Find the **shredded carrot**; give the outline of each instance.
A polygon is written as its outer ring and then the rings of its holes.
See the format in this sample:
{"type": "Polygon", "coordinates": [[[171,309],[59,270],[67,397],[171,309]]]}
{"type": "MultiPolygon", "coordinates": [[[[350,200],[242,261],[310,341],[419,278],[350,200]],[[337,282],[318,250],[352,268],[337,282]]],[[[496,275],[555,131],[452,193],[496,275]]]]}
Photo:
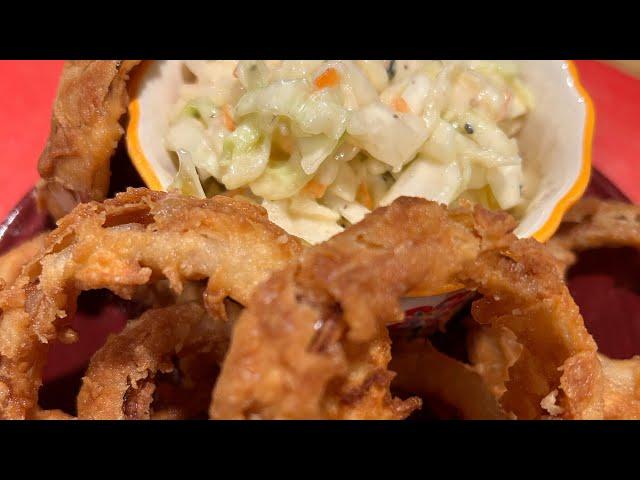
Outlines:
{"type": "Polygon", "coordinates": [[[234,131],[236,127],[235,123],[233,119],[232,113],[230,105],[226,104],[222,109],[223,113],[223,121],[226,128],[230,131],[234,131]]]}
{"type": "Polygon", "coordinates": [[[323,184],[312,179],[307,184],[303,189],[303,192],[309,195],[314,198],[321,198],[324,194],[328,186],[323,184]]]}
{"type": "Polygon", "coordinates": [[[356,200],[361,204],[370,210],[374,209],[373,208],[373,200],[371,196],[367,186],[364,180],[359,186],[356,195],[356,200]]]}
{"type": "Polygon", "coordinates": [[[340,81],[340,76],[338,72],[335,68],[327,68],[322,74],[317,77],[314,81],[315,86],[319,89],[321,89],[338,85],[340,81]]]}
{"type": "Polygon", "coordinates": [[[405,100],[401,97],[397,97],[393,102],[393,109],[398,112],[405,113],[406,113],[410,111],[409,107],[405,100]]]}

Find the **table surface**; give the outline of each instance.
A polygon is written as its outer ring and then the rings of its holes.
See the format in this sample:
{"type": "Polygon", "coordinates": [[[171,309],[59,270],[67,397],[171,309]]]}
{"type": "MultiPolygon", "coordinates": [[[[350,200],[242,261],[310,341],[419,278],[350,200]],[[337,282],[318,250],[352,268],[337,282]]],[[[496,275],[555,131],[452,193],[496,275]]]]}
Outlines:
{"type": "MultiPolygon", "coordinates": [[[[34,184],[38,177],[36,168],[37,160],[46,140],[49,129],[51,107],[63,61],[0,61],[0,144],[3,150],[0,171],[0,219],[4,218],[11,208],[34,184]]],[[[594,61],[576,61],[584,85],[591,95],[596,109],[596,124],[593,149],[593,164],[606,175],[636,203],[640,203],[640,168],[636,168],[640,163],[640,118],[640,80],[602,63],[594,61]]]]}

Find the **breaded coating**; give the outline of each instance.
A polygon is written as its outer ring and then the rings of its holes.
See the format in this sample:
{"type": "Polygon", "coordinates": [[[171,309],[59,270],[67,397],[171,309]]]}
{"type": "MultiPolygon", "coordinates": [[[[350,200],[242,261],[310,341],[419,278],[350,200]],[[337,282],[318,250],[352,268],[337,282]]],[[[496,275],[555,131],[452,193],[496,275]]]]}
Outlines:
{"type": "Polygon", "coordinates": [[[206,281],[203,303],[213,317],[226,314],[223,300],[228,296],[242,305],[247,302],[253,289],[274,271],[282,268],[302,251],[301,242],[267,220],[265,209],[226,197],[203,199],[139,189],[130,189],[103,203],[92,202],[80,205],[70,214],[58,222],[58,228],[48,235],[44,249],[26,268],[13,285],[0,293],[0,418],[25,418],[37,411],[37,394],[49,344],[65,332],[75,311],[76,300],[80,291],[107,288],[124,298],[131,298],[141,286],[168,278],[172,291],[180,293],[186,281],[206,281]]]}
{"type": "Polygon", "coordinates": [[[184,410],[184,417],[188,418],[199,413],[206,413],[209,403],[217,366],[224,357],[230,335],[231,323],[221,318],[212,318],[204,308],[195,302],[158,309],[147,310],[138,320],[130,321],[123,331],[110,337],[102,348],[92,357],[78,396],[78,419],[151,419],[154,413],[154,394],[156,390],[156,377],[160,374],[177,374],[180,378],[181,388],[185,391],[180,403],[163,407],[184,410]],[[205,374],[206,381],[202,383],[190,378],[189,370],[181,367],[194,361],[205,374]]]}
{"type": "Polygon", "coordinates": [[[610,247],[629,247],[640,248],[640,207],[636,205],[592,197],[582,199],[566,214],[558,231],[548,243],[550,249],[566,269],[576,262],[576,253],[591,249],[610,247]]]}
{"type": "Polygon", "coordinates": [[[38,188],[40,204],[56,219],[70,212],[76,204],[93,200],[99,201],[104,199],[108,191],[110,178],[110,160],[124,131],[120,123],[121,118],[125,113],[128,105],[127,82],[130,71],[140,62],[136,60],[75,60],[65,62],[53,109],[50,134],[43,152],[39,160],[38,170],[42,178],[38,188]]]}
{"type": "Polygon", "coordinates": [[[6,253],[0,256],[0,282],[4,282],[5,286],[13,283],[20,274],[23,268],[29,261],[33,260],[43,247],[48,232],[44,232],[12,249],[6,253]]]}
{"type": "Polygon", "coordinates": [[[375,210],[360,223],[324,243],[307,250],[297,263],[274,275],[258,289],[236,325],[229,352],[214,392],[211,414],[214,418],[403,418],[418,405],[413,399],[404,402],[392,398],[388,387],[393,374],[387,369],[390,349],[386,327],[403,319],[398,299],[419,284],[437,287],[458,282],[485,295],[474,304],[473,314],[477,323],[510,329],[522,346],[522,353],[509,372],[511,376],[501,400],[504,410],[521,418],[537,418],[545,413],[539,402],[559,385],[562,365],[577,354],[589,357],[594,369],[599,369],[595,343],[584,327],[583,320],[558,271],[555,259],[536,240],[518,240],[512,233],[516,220],[504,213],[492,213],[480,207],[447,208],[420,198],[400,198],[388,207],[375,210]]]}
{"type": "MultiPolygon", "coordinates": [[[[592,197],[583,199],[567,213],[559,230],[548,243],[550,250],[560,263],[565,271],[576,262],[578,253],[590,249],[625,247],[640,248],[640,206],[592,197]]],[[[586,412],[603,409],[603,419],[640,419],[640,357],[623,360],[615,360],[599,354],[601,369],[594,368],[590,360],[582,357],[577,357],[565,365],[562,386],[567,395],[573,398],[571,403],[578,412],[568,412],[572,416],[584,416],[586,412]]]]}

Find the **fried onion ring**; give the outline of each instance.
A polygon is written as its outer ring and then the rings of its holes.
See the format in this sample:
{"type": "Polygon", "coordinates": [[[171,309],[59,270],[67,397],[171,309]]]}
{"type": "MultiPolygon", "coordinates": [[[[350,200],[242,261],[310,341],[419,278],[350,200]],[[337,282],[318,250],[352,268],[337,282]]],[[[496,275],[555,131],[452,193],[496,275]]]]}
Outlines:
{"type": "MultiPolygon", "coordinates": [[[[555,259],[536,240],[518,240],[511,232],[516,224],[510,215],[465,207],[449,209],[418,198],[400,198],[387,208],[377,209],[358,224],[326,242],[305,251],[299,261],[271,277],[256,293],[238,321],[226,361],[216,386],[210,415],[215,418],[402,418],[417,406],[415,399],[404,402],[390,397],[389,384],[393,374],[387,370],[390,346],[386,326],[402,320],[399,298],[421,282],[433,287],[458,282],[486,296],[473,304],[473,317],[481,324],[510,328],[522,346],[522,353],[512,368],[501,403],[504,409],[520,418],[537,418],[545,414],[539,402],[560,385],[561,366],[576,355],[584,355],[596,370],[600,368],[593,339],[586,330],[578,310],[560,276],[555,259]]],[[[561,396],[560,402],[572,401],[569,397],[561,396]]]]}
{"type": "Polygon", "coordinates": [[[202,200],[177,194],[168,194],[141,189],[130,189],[110,200],[79,205],[72,213],[59,221],[58,228],[49,235],[43,252],[27,266],[13,285],[0,293],[0,418],[27,418],[37,411],[37,395],[48,347],[65,328],[74,313],[77,296],[84,290],[106,288],[125,298],[131,298],[141,286],[166,278],[175,292],[181,292],[185,280],[207,280],[204,303],[212,316],[224,316],[224,298],[229,297],[244,305],[253,289],[273,271],[283,267],[302,250],[301,242],[270,222],[263,208],[224,197],[202,200]]]}
{"type": "Polygon", "coordinates": [[[130,322],[122,332],[109,338],[106,343],[92,358],[78,396],[78,419],[151,419],[154,413],[152,404],[156,387],[154,379],[158,373],[190,373],[179,368],[180,363],[194,360],[209,380],[206,397],[202,399],[193,378],[187,378],[185,382],[191,387],[187,393],[191,398],[188,403],[184,403],[185,397],[173,408],[188,409],[187,415],[172,414],[174,418],[178,416],[188,416],[206,412],[210,399],[216,365],[224,358],[230,334],[231,323],[209,315],[204,308],[195,302],[158,309],[147,310],[138,320],[130,322]]]}
{"type": "Polygon", "coordinates": [[[0,256],[0,280],[6,285],[12,284],[20,274],[23,268],[29,261],[33,260],[43,247],[45,243],[47,233],[42,233],[12,249],[0,256]]]}
{"type": "Polygon", "coordinates": [[[576,260],[576,253],[591,249],[610,247],[629,247],[640,248],[640,207],[636,205],[614,201],[608,201],[592,197],[582,199],[567,213],[557,233],[549,240],[548,245],[554,254],[567,270],[576,260]]]}
{"type": "MultiPolygon", "coordinates": [[[[632,204],[594,198],[584,198],[567,213],[560,228],[556,234],[548,243],[550,250],[566,270],[576,262],[578,253],[586,250],[610,247],[625,247],[640,248],[640,207],[632,204]]],[[[578,357],[565,365],[562,380],[563,389],[573,398],[572,404],[581,410],[576,415],[584,415],[583,411],[592,411],[599,408],[604,409],[604,419],[640,419],[640,357],[623,360],[615,360],[599,354],[601,369],[595,369],[585,358],[578,357]],[[603,405],[598,404],[600,394],[603,398],[603,405]]]]}
{"type": "Polygon", "coordinates": [[[129,73],[139,62],[135,60],[77,60],[65,62],[53,110],[50,134],[38,165],[39,173],[43,179],[38,188],[40,204],[56,219],[68,213],[78,203],[93,200],[99,201],[104,199],[108,191],[110,176],[110,160],[124,131],[119,121],[126,111],[128,100],[126,86],[129,73]]]}

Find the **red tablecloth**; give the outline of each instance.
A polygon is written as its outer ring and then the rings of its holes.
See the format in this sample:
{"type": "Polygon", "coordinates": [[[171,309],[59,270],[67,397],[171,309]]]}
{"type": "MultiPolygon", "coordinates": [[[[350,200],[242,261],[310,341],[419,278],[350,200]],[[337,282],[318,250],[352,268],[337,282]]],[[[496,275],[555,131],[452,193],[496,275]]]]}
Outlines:
{"type": "MultiPolygon", "coordinates": [[[[62,65],[62,61],[0,61],[0,145],[2,149],[0,176],[0,219],[5,217],[12,206],[31,188],[38,177],[36,169],[37,160],[48,134],[51,106],[62,65]]],[[[596,123],[593,158],[594,164],[610,178],[635,202],[640,202],[640,148],[640,81],[622,73],[606,65],[593,61],[576,61],[583,83],[592,96],[596,110],[596,123]]]]}

